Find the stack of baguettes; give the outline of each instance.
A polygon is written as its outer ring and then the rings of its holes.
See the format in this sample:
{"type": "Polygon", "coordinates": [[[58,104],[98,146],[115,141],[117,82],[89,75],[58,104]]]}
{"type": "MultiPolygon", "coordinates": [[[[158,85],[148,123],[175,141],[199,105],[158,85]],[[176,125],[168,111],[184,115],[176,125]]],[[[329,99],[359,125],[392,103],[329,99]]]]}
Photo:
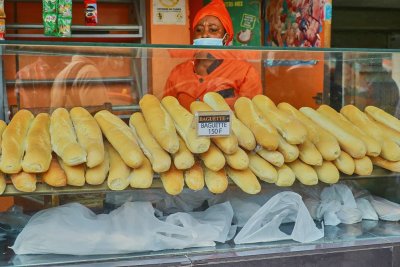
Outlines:
{"type": "Polygon", "coordinates": [[[129,186],[136,188],[148,188],[152,185],[154,173],[158,173],[166,191],[173,195],[179,194],[185,186],[193,190],[200,190],[205,186],[213,193],[222,193],[227,189],[229,178],[246,193],[255,194],[261,190],[260,180],[280,186],[290,186],[297,180],[304,185],[315,185],[320,181],[330,184],[338,182],[341,172],[348,175],[370,175],[375,165],[400,173],[400,121],[381,109],[371,106],[367,107],[364,112],[351,105],[345,106],[338,112],[323,104],[316,110],[308,107],[296,108],[287,103],[274,104],[267,96],[259,95],[251,99],[242,96],[236,101],[232,115],[232,131],[229,137],[197,137],[194,119],[197,111],[232,111],[224,99],[218,93],[207,93],[202,101],[193,102],[189,111],[182,107],[175,97],[166,97],[159,101],[155,96],[146,95],[138,102],[142,111],[132,114],[128,125],[117,116],[106,110],[99,111],[93,116],[81,106],[70,109],[58,108],[50,115],[42,113],[36,116],[26,110],[19,111],[7,125],[0,120],[1,157],[0,162],[0,195],[4,191],[7,175],[19,191],[34,192],[38,180],[55,187],[70,185],[79,187],[85,184],[98,185],[106,181],[111,190],[122,190],[129,186]]]}

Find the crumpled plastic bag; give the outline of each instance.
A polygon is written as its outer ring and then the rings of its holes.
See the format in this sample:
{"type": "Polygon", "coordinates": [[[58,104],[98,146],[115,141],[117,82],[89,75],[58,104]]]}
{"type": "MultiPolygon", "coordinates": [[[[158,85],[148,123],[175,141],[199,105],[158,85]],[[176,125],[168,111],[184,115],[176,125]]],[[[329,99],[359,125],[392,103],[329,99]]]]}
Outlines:
{"type": "Polygon", "coordinates": [[[356,200],[357,208],[361,211],[363,220],[379,220],[378,214],[377,214],[375,210],[371,204],[368,199],[364,198],[357,198],[356,200]]]}
{"type": "Polygon", "coordinates": [[[373,196],[370,201],[375,210],[379,217],[379,219],[387,221],[399,221],[400,219],[400,204],[395,203],[383,198],[375,196],[373,196]]]}
{"type": "Polygon", "coordinates": [[[62,206],[41,211],[34,215],[24,229],[18,236],[12,248],[16,254],[59,254],[82,255],[95,255],[125,253],[144,251],[153,251],[169,249],[181,249],[190,247],[211,246],[215,245],[215,241],[225,242],[230,229],[233,213],[232,207],[228,202],[213,206],[203,212],[185,213],[177,213],[166,217],[164,222],[154,216],[155,211],[150,202],[127,202],[117,209],[108,214],[97,215],[87,208],[77,203],[72,203],[62,206]]]}
{"type": "Polygon", "coordinates": [[[258,210],[247,222],[234,239],[235,244],[241,244],[261,242],[267,242],[292,239],[299,242],[311,242],[319,239],[324,236],[324,231],[317,228],[307,209],[304,204],[300,195],[293,192],[282,192],[275,195],[258,210]],[[289,222],[294,222],[294,227],[290,235],[281,231],[280,226],[284,223],[288,223],[289,222]]]}

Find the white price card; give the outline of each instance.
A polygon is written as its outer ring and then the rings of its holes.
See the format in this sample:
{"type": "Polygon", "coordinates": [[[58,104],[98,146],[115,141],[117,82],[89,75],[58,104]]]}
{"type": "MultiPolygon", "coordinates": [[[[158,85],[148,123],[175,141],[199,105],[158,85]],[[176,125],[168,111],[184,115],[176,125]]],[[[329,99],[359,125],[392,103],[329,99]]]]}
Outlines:
{"type": "Polygon", "coordinates": [[[231,131],[231,111],[200,111],[195,114],[197,129],[197,136],[208,136],[212,137],[223,136],[229,136],[231,131]]]}

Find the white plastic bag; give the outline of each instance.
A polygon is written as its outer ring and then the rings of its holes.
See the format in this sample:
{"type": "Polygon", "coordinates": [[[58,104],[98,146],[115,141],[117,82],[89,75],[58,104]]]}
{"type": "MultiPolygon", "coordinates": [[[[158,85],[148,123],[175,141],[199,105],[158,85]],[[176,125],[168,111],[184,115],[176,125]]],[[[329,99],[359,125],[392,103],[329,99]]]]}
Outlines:
{"type": "Polygon", "coordinates": [[[324,231],[317,228],[302,200],[299,194],[291,192],[282,192],[275,195],[256,212],[247,222],[235,238],[234,243],[239,244],[276,241],[292,239],[299,242],[311,242],[321,238],[324,236],[324,231]],[[285,233],[280,230],[280,225],[287,222],[295,222],[292,233],[290,235],[285,233]]]}
{"type": "Polygon", "coordinates": [[[362,219],[367,220],[379,220],[378,215],[373,207],[369,201],[365,198],[357,198],[356,201],[358,209],[361,211],[362,215],[362,219]]]}
{"type": "Polygon", "coordinates": [[[22,232],[18,236],[12,248],[16,254],[56,254],[89,255],[127,253],[142,251],[152,251],[168,249],[179,249],[198,246],[213,246],[215,241],[224,242],[227,237],[233,216],[233,212],[229,203],[223,203],[210,208],[206,211],[189,214],[179,213],[166,217],[164,222],[154,216],[154,209],[150,202],[128,202],[109,214],[97,215],[82,205],[73,203],[39,212],[33,216],[22,232]]]}
{"type": "Polygon", "coordinates": [[[380,197],[373,196],[371,200],[371,203],[379,217],[379,219],[387,221],[399,221],[400,219],[400,205],[380,197]]]}

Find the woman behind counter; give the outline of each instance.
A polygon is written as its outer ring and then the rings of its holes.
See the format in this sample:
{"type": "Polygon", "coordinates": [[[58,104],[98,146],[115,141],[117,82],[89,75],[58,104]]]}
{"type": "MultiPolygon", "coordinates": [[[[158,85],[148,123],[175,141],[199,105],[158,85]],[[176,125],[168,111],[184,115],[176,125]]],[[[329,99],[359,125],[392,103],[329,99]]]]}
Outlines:
{"type": "MultiPolygon", "coordinates": [[[[164,96],[175,96],[185,108],[189,109],[191,102],[202,99],[205,93],[210,92],[217,92],[223,96],[228,104],[232,107],[238,97],[245,96],[251,98],[256,95],[262,93],[262,87],[259,75],[252,65],[247,62],[230,58],[224,58],[228,53],[224,51],[215,50],[211,52],[206,50],[197,52],[192,59],[182,63],[175,67],[171,72],[164,88],[164,96]]],[[[196,15],[194,19],[192,28],[193,32],[194,45],[229,45],[233,39],[233,26],[231,18],[224,4],[223,0],[213,0],[211,3],[203,7],[196,15]]]]}

